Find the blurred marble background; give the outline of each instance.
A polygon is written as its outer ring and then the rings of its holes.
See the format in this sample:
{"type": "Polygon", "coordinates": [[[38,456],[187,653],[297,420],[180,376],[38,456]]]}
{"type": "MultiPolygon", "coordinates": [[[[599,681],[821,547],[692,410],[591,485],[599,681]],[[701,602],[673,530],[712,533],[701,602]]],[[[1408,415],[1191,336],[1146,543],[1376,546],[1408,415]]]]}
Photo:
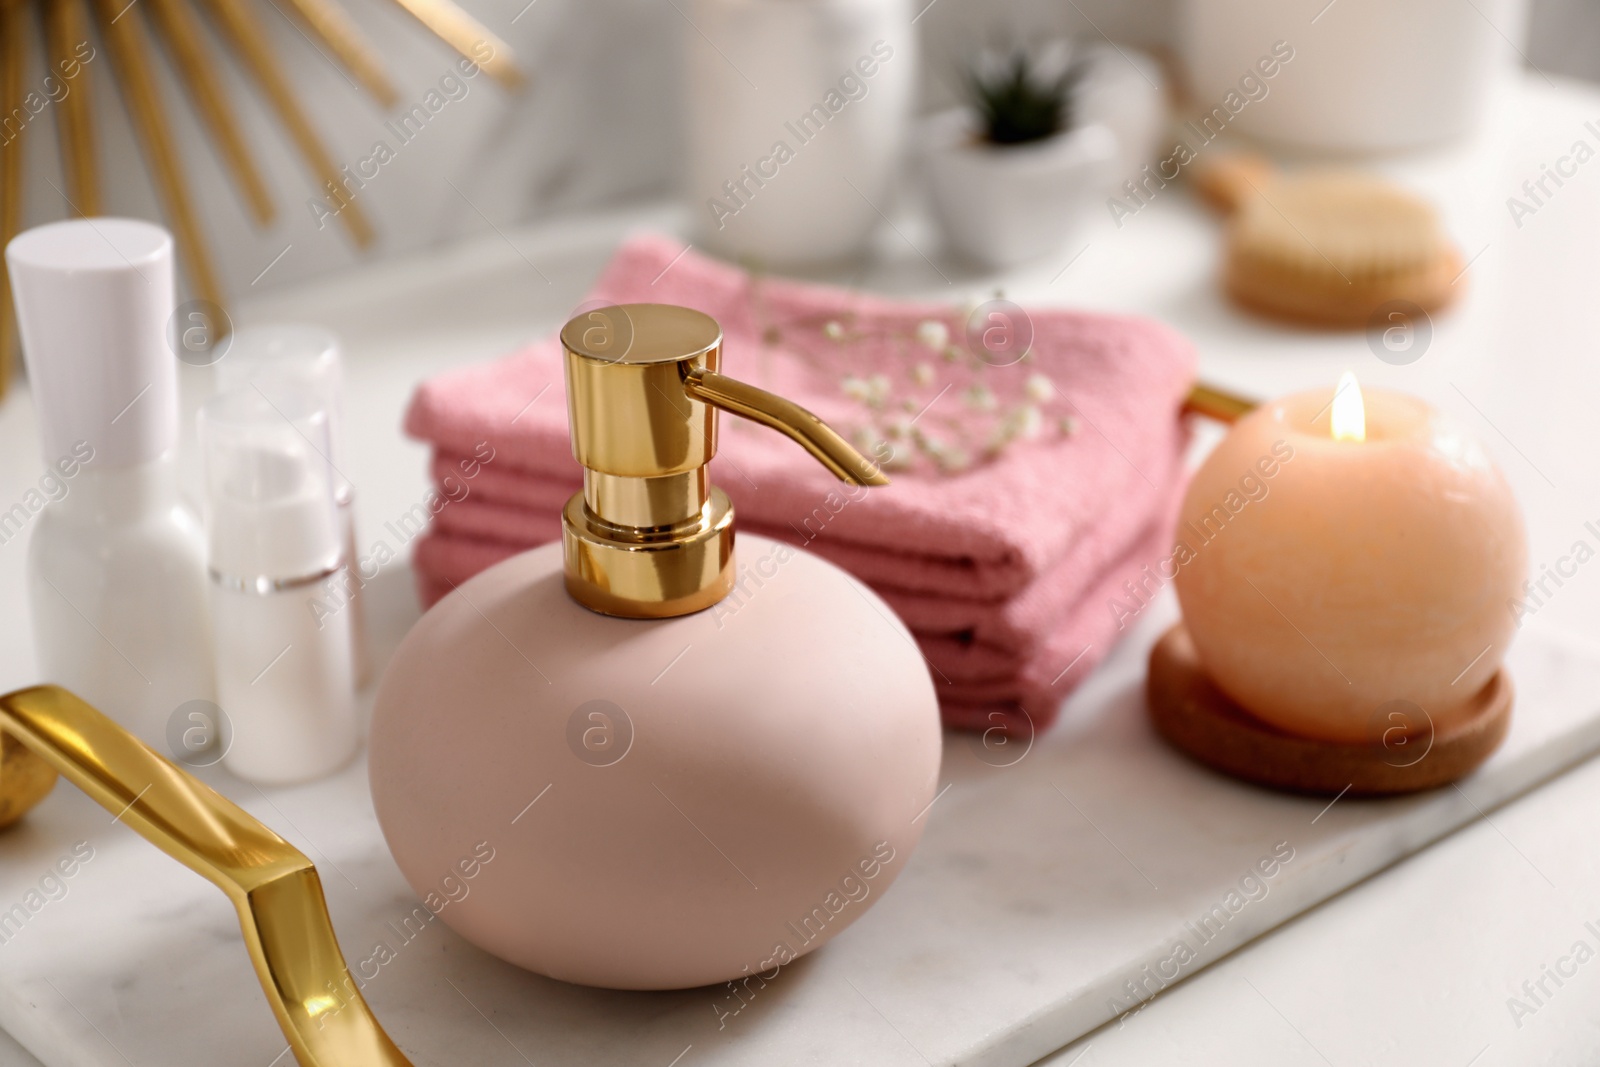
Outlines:
{"type": "MultiPolygon", "coordinates": [[[[691,30],[676,0],[463,0],[467,8],[510,43],[533,78],[519,93],[509,94],[485,77],[474,78],[359,194],[381,233],[369,256],[423,249],[460,236],[671,190],[679,167],[678,42],[691,30]]],[[[253,229],[214,155],[203,147],[194,117],[177,104],[177,87],[163,69],[165,91],[195,177],[196,197],[230,290],[236,294],[268,289],[347,265],[360,256],[338,227],[310,207],[319,192],[261,103],[230,68],[236,102],[278,199],[279,217],[266,231],[253,229]]],[[[917,23],[924,51],[924,99],[929,108],[948,99],[954,59],[1004,29],[1021,36],[1106,36],[1141,47],[1162,50],[1175,26],[1175,0],[934,0],[917,23]]],[[[391,117],[364,96],[284,18],[264,6],[274,47],[290,66],[300,96],[340,162],[352,164],[371,153],[375,140],[396,141],[384,125],[391,117]]],[[[345,0],[354,18],[384,53],[406,109],[455,70],[455,56],[388,0],[345,0]]],[[[1600,77],[1600,7],[1591,0],[1535,0],[1527,58],[1551,74],[1600,77]]],[[[112,84],[104,51],[89,67],[102,114],[101,141],[113,187],[108,190],[109,212],[156,218],[159,212],[112,84]]],[[[35,122],[29,129],[28,225],[63,215],[52,122],[35,122]]]]}

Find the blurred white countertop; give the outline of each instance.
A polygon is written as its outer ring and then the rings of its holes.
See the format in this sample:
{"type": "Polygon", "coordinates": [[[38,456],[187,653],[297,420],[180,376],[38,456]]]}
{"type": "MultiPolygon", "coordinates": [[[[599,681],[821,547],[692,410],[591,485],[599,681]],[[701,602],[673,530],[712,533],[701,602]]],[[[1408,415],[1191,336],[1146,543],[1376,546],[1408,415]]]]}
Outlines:
{"type": "MultiPolygon", "coordinates": [[[[1218,294],[1219,225],[1177,185],[1118,226],[1100,209],[1056,260],[999,278],[941,259],[936,237],[908,206],[881,235],[871,263],[832,280],[959,304],[1000,290],[1023,306],[1046,303],[1139,313],[1164,319],[1194,340],[1208,378],[1261,396],[1332,382],[1347,368],[1369,383],[1415,392],[1458,417],[1484,440],[1515,486],[1527,514],[1534,570],[1563,556],[1600,515],[1600,434],[1595,431],[1600,372],[1592,306],[1600,287],[1600,161],[1581,168],[1518,225],[1506,201],[1581,140],[1600,150],[1600,92],[1572,85],[1551,86],[1535,74],[1502,97],[1493,121],[1474,142],[1378,166],[1438,202],[1468,261],[1458,305],[1432,322],[1415,361],[1398,364],[1379,359],[1365,335],[1316,333],[1266,324],[1233,311],[1218,294]]],[[[1600,990],[1600,965],[1580,966],[1533,1002],[1523,990],[1583,941],[1600,950],[1600,867],[1587,816],[1600,805],[1600,765],[1591,762],[1312,911],[1171,989],[1135,1015],[1094,1032],[1049,1061],[1054,1066],[1110,1064],[1508,1064],[1600,1061],[1600,1034],[1591,1007],[1600,990]],[[1512,1017],[1512,995],[1535,1010],[1512,1017]]],[[[489,358],[555,329],[580,299],[617,240],[635,227],[682,230],[683,212],[660,203],[511,230],[431,254],[357,268],[334,286],[312,283],[240,303],[241,323],[310,319],[338,330],[347,348],[347,472],[355,484],[360,527],[371,532],[412,507],[426,488],[425,448],[400,435],[400,415],[415,382],[444,367],[489,358]],[[381,300],[391,288],[413,293],[403,302],[381,300]]],[[[23,496],[42,473],[31,406],[24,386],[0,407],[0,512],[23,496]]],[[[9,689],[37,681],[23,611],[24,539],[0,545],[0,596],[15,608],[0,632],[0,686],[9,689]]],[[[1581,567],[1537,614],[1600,648],[1600,573],[1581,567]]],[[[0,1064],[35,1062],[0,1036],[0,1064]]]]}

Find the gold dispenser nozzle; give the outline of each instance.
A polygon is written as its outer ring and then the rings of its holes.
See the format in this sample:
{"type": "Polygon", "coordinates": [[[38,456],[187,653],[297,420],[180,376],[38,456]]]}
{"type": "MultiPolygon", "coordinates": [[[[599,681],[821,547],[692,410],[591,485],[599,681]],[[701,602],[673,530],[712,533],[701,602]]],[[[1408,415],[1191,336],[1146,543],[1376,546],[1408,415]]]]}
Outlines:
{"type": "Polygon", "coordinates": [[[583,491],[571,497],[562,514],[566,588],[578,602],[601,613],[636,618],[671,617],[701,610],[724,598],[733,586],[733,510],[724,492],[709,483],[707,465],[716,452],[718,409],[759,422],[794,439],[838,478],[852,484],[878,486],[889,484],[880,470],[828,425],[794,402],[720,374],[722,335],[716,320],[700,312],[672,305],[630,304],[599,308],[574,317],[562,330],[573,455],[585,469],[583,491]]]}

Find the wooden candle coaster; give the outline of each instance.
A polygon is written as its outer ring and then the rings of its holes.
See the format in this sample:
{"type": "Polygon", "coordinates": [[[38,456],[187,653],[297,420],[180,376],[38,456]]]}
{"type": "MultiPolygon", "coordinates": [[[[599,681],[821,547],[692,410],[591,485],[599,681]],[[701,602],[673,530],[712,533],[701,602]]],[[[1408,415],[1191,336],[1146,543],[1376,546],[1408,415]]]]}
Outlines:
{"type": "Polygon", "coordinates": [[[1205,674],[1188,631],[1179,622],[1152,649],[1147,682],[1147,701],[1154,727],[1172,745],[1206,766],[1243,780],[1285,791],[1323,795],[1388,795],[1421,791],[1456,781],[1478,767],[1498,748],[1509,728],[1513,700],[1511,683],[1502,668],[1474,698],[1472,715],[1446,734],[1424,719],[1416,733],[1404,735],[1375,723],[1371,744],[1322,742],[1291,735],[1254,717],[1221,692],[1205,674]]]}

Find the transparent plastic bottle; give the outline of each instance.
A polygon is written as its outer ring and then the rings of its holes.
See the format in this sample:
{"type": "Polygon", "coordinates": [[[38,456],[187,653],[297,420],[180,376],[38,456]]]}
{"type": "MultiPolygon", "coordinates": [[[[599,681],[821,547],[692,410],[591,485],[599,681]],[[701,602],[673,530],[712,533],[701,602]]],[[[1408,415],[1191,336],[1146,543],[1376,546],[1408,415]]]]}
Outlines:
{"type": "Polygon", "coordinates": [[[364,581],[359,573],[354,488],[344,473],[346,464],[343,425],[343,360],[338,336],[324,328],[308,324],[276,323],[241,328],[232,334],[225,357],[216,365],[219,389],[255,388],[273,402],[307,389],[327,416],[328,460],[341,522],[345,561],[343,569],[323,584],[324,599],[349,617],[357,688],[364,688],[370,680],[371,668],[363,591],[364,581]]]}
{"type": "Polygon", "coordinates": [[[320,778],[348,762],[358,747],[359,733],[353,695],[351,621],[349,615],[322,617],[313,609],[325,583],[343,566],[343,533],[328,454],[328,419],[319,397],[305,389],[282,388],[270,398],[252,385],[213,396],[199,412],[199,438],[204,457],[209,560],[219,699],[231,725],[231,742],[223,761],[232,772],[255,783],[286,784],[320,778]]]}

